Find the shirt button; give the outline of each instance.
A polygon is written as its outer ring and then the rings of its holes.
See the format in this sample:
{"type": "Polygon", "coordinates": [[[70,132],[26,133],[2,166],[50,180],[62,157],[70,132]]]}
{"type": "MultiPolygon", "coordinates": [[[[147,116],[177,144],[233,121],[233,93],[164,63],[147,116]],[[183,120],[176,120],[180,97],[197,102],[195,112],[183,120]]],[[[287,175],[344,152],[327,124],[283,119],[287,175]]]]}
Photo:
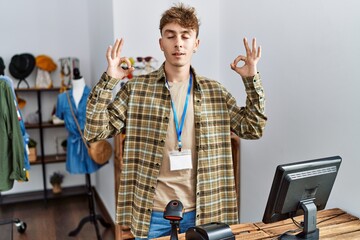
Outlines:
{"type": "Polygon", "coordinates": [[[151,212],[151,209],[147,209],[148,212],[151,212]]]}
{"type": "Polygon", "coordinates": [[[158,167],[161,165],[158,163],[154,164],[158,167]]]}
{"type": "Polygon", "coordinates": [[[200,194],[200,192],[195,193],[199,196],[200,194]]]}
{"type": "Polygon", "coordinates": [[[196,218],[199,218],[200,217],[199,213],[197,216],[196,214],[196,218]]]}

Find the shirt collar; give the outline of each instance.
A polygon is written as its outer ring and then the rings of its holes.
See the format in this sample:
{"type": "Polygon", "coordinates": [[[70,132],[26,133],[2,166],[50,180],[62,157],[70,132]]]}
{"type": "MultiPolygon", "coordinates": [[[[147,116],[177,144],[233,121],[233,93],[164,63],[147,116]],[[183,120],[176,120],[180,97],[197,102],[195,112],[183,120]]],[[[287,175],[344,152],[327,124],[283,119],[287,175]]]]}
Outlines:
{"type": "MultiPolygon", "coordinates": [[[[165,62],[163,62],[163,63],[160,67],[156,72],[156,77],[157,81],[163,81],[165,85],[166,74],[165,76],[165,62]]],[[[193,75],[193,80],[195,88],[195,89],[200,91],[201,89],[199,82],[199,80],[195,70],[191,65],[190,68],[190,69],[193,75]]]]}

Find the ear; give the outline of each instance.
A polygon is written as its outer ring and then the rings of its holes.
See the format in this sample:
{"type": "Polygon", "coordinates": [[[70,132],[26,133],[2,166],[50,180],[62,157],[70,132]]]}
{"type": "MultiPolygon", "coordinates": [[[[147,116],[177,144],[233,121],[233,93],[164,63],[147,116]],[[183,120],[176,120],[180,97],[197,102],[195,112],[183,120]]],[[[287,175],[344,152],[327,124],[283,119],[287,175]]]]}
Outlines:
{"type": "Polygon", "coordinates": [[[164,51],[164,49],[162,45],[162,38],[159,38],[159,44],[161,51],[164,51]]]}
{"type": "Polygon", "coordinates": [[[194,46],[193,51],[197,51],[198,48],[200,44],[200,40],[197,38],[195,41],[195,42],[194,46]]]}

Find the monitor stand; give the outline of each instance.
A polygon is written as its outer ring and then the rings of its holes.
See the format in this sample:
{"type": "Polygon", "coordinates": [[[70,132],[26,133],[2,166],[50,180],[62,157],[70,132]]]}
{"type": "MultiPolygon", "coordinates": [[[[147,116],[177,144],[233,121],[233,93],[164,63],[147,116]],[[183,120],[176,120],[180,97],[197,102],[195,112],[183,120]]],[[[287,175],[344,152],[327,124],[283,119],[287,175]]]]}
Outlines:
{"type": "Polygon", "coordinates": [[[279,238],[279,239],[284,240],[305,240],[303,239],[310,240],[319,240],[319,230],[316,226],[317,212],[317,208],[313,201],[314,200],[308,200],[300,203],[300,205],[304,212],[304,218],[303,231],[296,235],[289,235],[287,234],[280,237],[279,238]]]}

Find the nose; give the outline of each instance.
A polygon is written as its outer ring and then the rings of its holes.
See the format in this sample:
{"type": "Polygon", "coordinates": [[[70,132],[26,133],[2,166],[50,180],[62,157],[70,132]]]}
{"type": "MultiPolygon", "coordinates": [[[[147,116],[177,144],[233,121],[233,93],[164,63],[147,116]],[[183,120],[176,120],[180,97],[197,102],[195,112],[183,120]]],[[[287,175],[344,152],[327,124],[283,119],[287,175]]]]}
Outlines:
{"type": "Polygon", "coordinates": [[[182,48],[183,47],[183,43],[181,37],[177,37],[175,47],[175,48],[179,49],[177,48],[182,48]]]}

